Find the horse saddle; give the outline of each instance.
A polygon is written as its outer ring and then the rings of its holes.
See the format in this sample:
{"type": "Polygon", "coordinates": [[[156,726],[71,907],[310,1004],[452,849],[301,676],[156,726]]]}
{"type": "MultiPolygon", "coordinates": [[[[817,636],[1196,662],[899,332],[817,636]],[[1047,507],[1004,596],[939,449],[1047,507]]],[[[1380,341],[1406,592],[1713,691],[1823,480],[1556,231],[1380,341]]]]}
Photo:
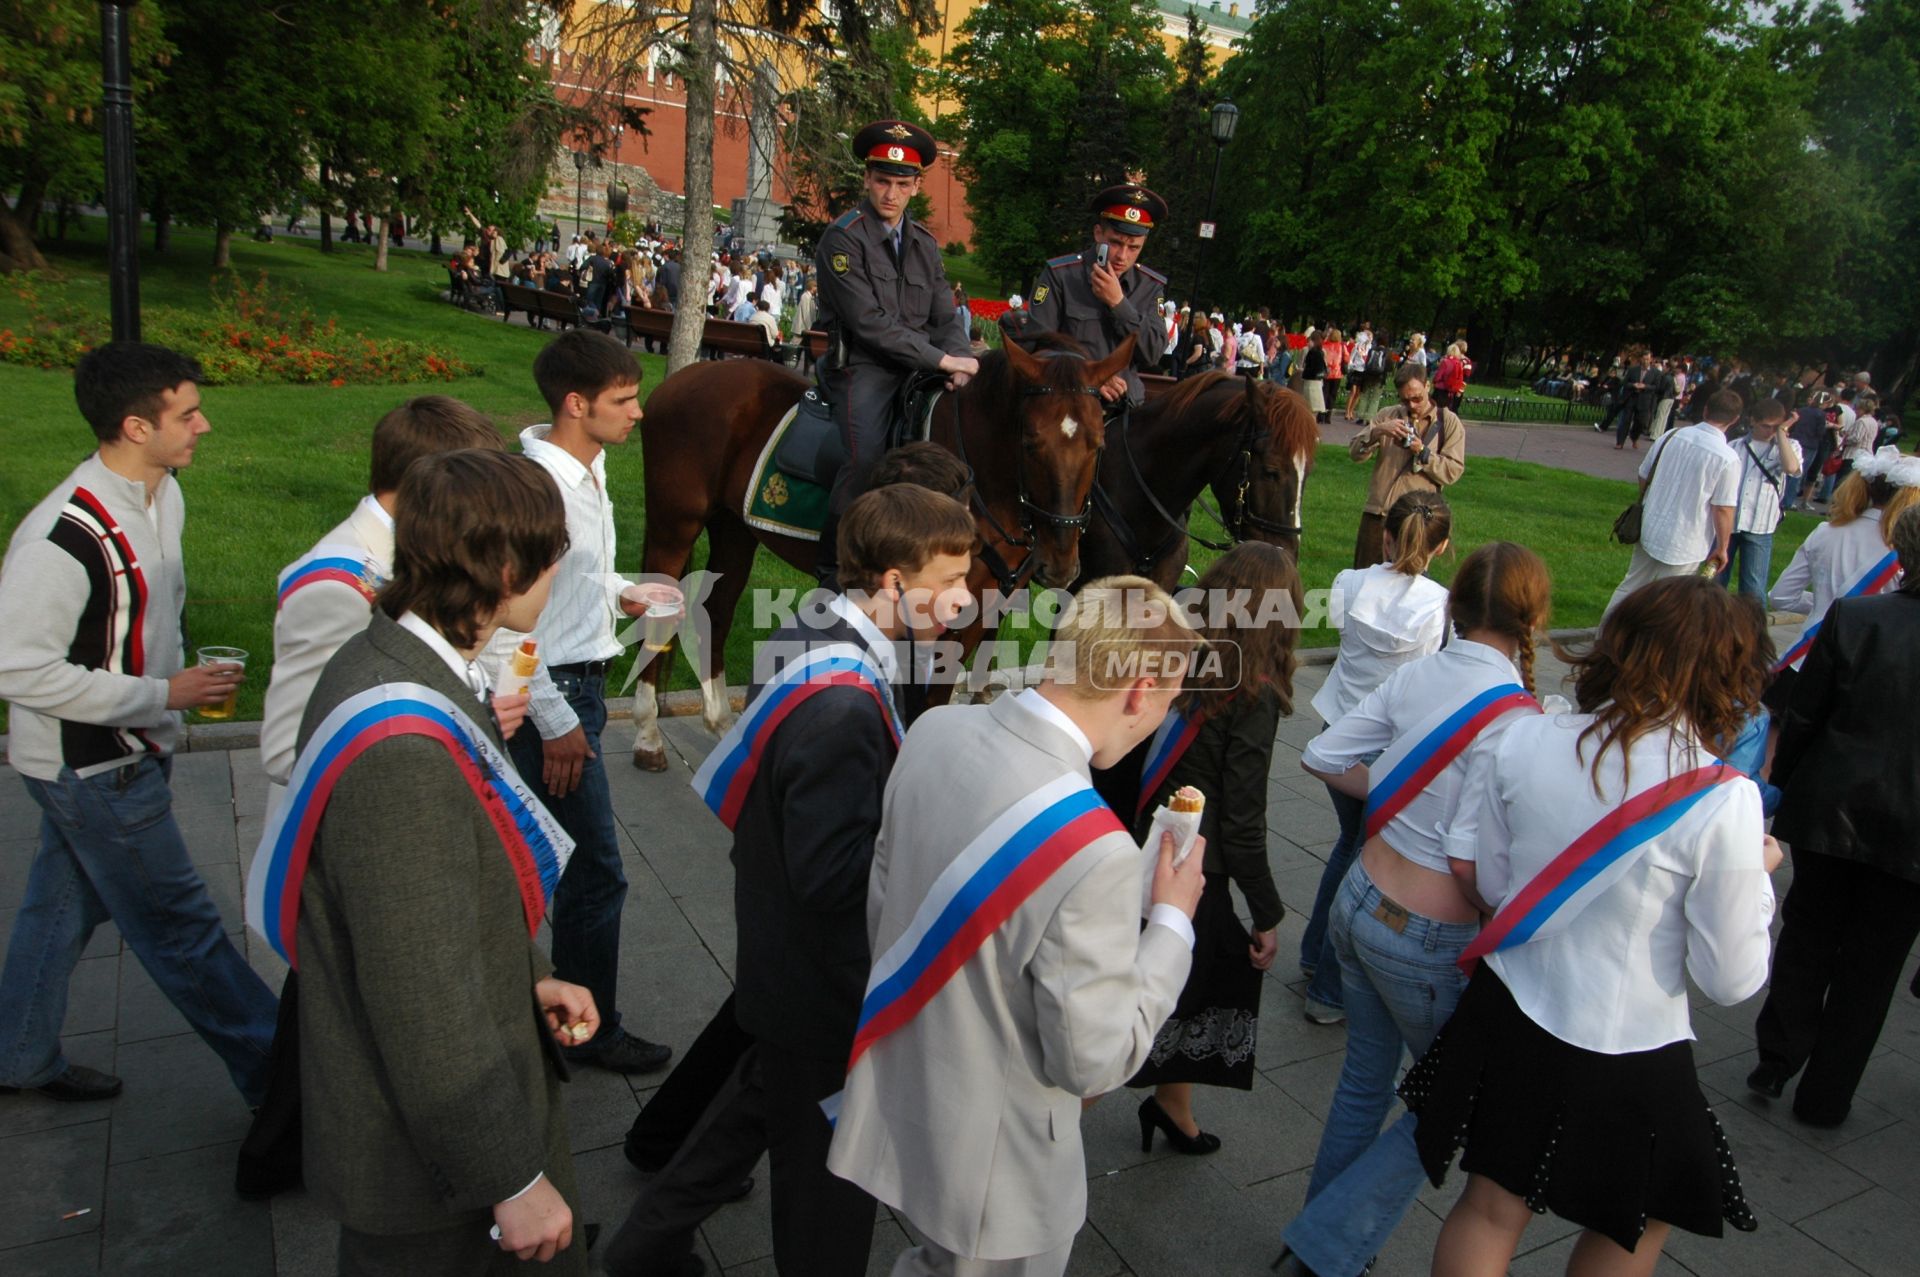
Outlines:
{"type": "MultiPolygon", "coordinates": [[[[774,458],[780,472],[829,489],[847,457],[846,443],[832,417],[832,408],[816,387],[809,387],[778,437],[774,458]]],[[[923,373],[906,378],[894,398],[886,440],[888,450],[906,443],[929,440],[932,416],[940,396],[945,393],[945,374],[923,373]]]]}

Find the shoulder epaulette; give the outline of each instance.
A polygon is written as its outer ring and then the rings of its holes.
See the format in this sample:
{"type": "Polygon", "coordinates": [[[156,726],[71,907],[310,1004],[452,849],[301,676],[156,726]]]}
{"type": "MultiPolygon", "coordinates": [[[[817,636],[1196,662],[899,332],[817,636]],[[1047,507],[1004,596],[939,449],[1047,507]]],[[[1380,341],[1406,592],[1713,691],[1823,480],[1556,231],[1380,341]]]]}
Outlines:
{"type": "Polygon", "coordinates": [[[1167,284],[1167,276],[1153,269],[1142,264],[1136,264],[1135,269],[1145,276],[1162,285],[1167,284]]]}
{"type": "Polygon", "coordinates": [[[856,207],[834,220],[831,227],[844,229],[850,227],[859,221],[863,215],[863,208],[856,207]]]}
{"type": "Polygon", "coordinates": [[[1067,267],[1080,264],[1082,260],[1082,255],[1076,252],[1063,255],[1049,260],[1046,264],[1049,268],[1058,267],[1067,267]]]}
{"type": "Polygon", "coordinates": [[[933,232],[923,224],[916,221],[910,221],[909,225],[925,234],[929,239],[934,241],[937,245],[938,241],[933,232]]]}

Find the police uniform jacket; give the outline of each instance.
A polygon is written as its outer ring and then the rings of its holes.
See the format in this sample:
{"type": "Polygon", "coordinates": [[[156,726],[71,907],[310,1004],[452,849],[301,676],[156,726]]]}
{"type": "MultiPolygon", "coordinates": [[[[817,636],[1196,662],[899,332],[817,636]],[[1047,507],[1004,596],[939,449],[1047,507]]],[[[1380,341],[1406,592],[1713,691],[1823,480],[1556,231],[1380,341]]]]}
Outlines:
{"type": "Polygon", "coordinates": [[[1156,370],[1166,352],[1167,337],[1160,309],[1165,299],[1166,277],[1138,262],[1120,279],[1123,295],[1119,305],[1110,308],[1094,294],[1091,284],[1092,250],[1051,259],[1042,270],[1031,297],[1029,332],[1059,332],[1077,341],[1097,359],[1113,352],[1130,333],[1136,340],[1131,366],[1124,372],[1130,401],[1137,405],[1145,399],[1139,372],[1156,370]]]}
{"type": "Polygon", "coordinates": [[[817,326],[830,334],[829,360],[839,368],[870,367],[901,375],[916,371],[937,371],[943,355],[969,356],[972,348],[958,321],[938,246],[933,233],[904,215],[901,224],[901,247],[897,262],[890,245],[890,232],[867,200],[835,221],[823,235],[814,258],[819,285],[817,326]]]}

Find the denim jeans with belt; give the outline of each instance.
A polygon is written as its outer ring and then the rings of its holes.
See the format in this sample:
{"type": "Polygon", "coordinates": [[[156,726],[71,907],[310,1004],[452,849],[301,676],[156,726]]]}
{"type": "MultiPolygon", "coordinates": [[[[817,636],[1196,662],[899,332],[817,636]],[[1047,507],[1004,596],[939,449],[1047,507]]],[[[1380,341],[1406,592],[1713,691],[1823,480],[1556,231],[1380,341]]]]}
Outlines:
{"type": "Polygon", "coordinates": [[[628,886],[622,865],[601,741],[606,719],[603,675],[561,666],[550,671],[553,683],[577,715],[590,752],[576,788],[563,797],[553,797],[544,785],[542,740],[529,719],[509,742],[509,751],[524,780],[577,844],[548,909],[555,977],[590,989],[602,1020],[604,1040],[614,1041],[621,1017],[616,999],[621,913],[628,886]]]}
{"type": "MultiPolygon", "coordinates": [[[[1329,935],[1328,921],[1340,887],[1365,840],[1364,827],[1365,801],[1342,793],[1329,785],[1328,791],[1339,825],[1339,836],[1329,855],[1318,886],[1315,902],[1302,938],[1300,964],[1303,972],[1311,972],[1305,995],[1308,1001],[1335,1008],[1342,1007],[1342,975],[1329,935]]],[[[1359,760],[1369,765],[1380,755],[1372,753],[1359,760]]]]}
{"type": "Polygon", "coordinates": [[[1738,567],[1738,593],[1758,599],[1765,607],[1771,559],[1773,533],[1742,532],[1737,531],[1730,534],[1728,562],[1716,578],[1722,586],[1729,583],[1738,567]]]}
{"type": "Polygon", "coordinates": [[[1351,1277],[1376,1255],[1415,1199],[1425,1176],[1412,1139],[1416,1118],[1406,1113],[1383,1135],[1379,1129],[1393,1102],[1404,1050],[1421,1056],[1455,1009],[1467,981],[1456,960],[1478,930],[1477,923],[1443,923],[1403,909],[1378,889],[1361,863],[1355,863],[1341,886],[1331,917],[1330,933],[1341,970],[1348,1023],[1347,1051],[1307,1191],[1307,1207],[1282,1232],[1287,1245],[1307,1266],[1326,1277],[1351,1277]]]}
{"type": "Polygon", "coordinates": [[[222,1060],[249,1106],[257,1106],[264,1097],[278,1002],[228,937],[203,879],[193,864],[171,809],[170,764],[151,758],[84,779],[64,768],[55,781],[22,778],[41,811],[40,839],[0,977],[0,1084],[28,1088],[47,1084],[67,1067],[59,1046],[71,975],[96,926],[110,919],[160,990],[222,1060]]]}

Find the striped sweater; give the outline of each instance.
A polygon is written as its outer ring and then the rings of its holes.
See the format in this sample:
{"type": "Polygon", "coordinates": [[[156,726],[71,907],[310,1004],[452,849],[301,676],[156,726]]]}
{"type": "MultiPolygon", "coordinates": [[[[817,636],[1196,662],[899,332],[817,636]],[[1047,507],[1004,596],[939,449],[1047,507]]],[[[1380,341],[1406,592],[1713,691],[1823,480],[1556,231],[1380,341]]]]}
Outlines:
{"type": "Polygon", "coordinates": [[[94,454],[19,523],[0,568],[0,611],[6,638],[0,642],[0,698],[10,703],[10,762],[25,776],[53,781],[64,767],[89,776],[150,756],[170,756],[177,739],[180,715],[167,709],[168,677],[182,668],[181,614],[186,594],[180,547],[184,508],[179,486],[171,476],[162,481],[149,507],[144,485],[114,473],[94,454]]]}

